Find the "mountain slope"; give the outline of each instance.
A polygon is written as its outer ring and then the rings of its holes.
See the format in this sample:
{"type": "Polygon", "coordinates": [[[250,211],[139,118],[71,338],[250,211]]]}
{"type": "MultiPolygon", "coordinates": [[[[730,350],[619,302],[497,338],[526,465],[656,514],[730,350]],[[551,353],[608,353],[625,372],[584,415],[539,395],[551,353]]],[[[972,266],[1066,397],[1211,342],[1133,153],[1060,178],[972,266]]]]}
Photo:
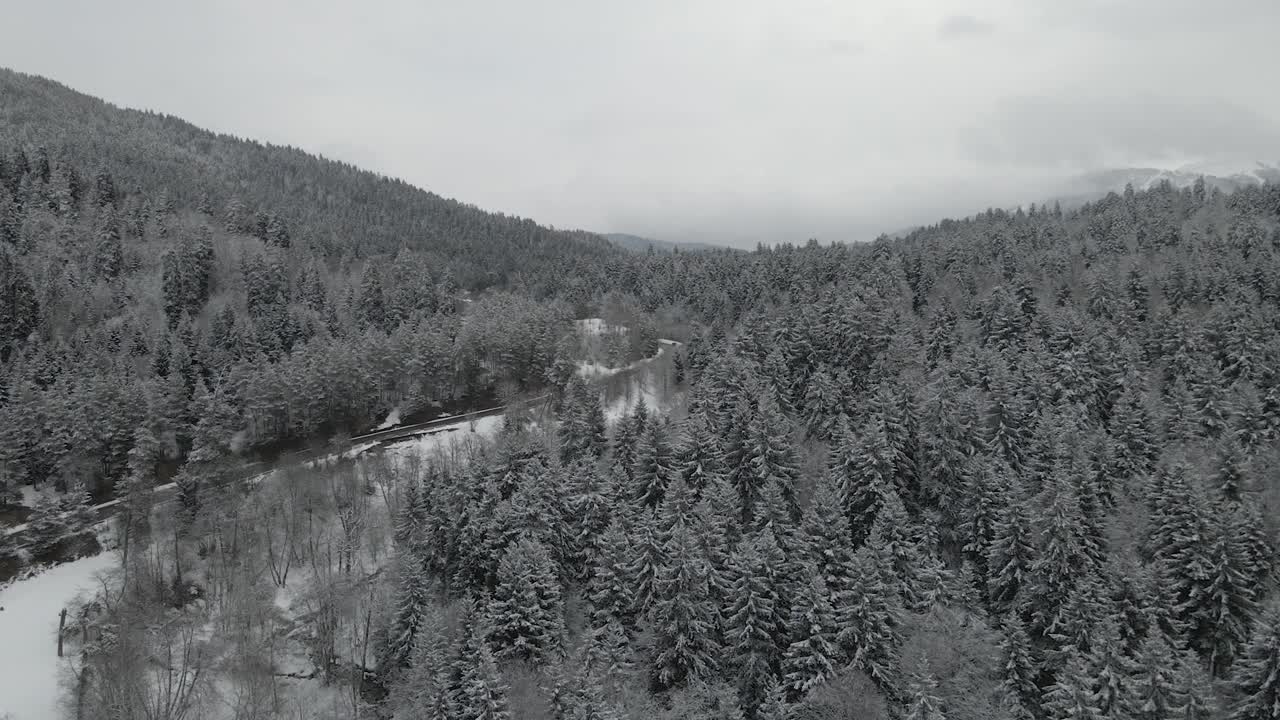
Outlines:
{"type": "Polygon", "coordinates": [[[220,210],[235,201],[249,205],[248,210],[280,214],[295,230],[294,235],[326,255],[366,255],[397,251],[401,246],[435,255],[435,261],[450,266],[461,285],[474,287],[502,283],[510,273],[583,256],[605,256],[619,252],[597,234],[552,230],[528,220],[485,211],[349,165],[320,158],[294,148],[268,145],[202,130],[185,121],[157,113],[123,109],[46,79],[0,68],[0,144],[28,148],[45,147],[54,156],[84,167],[109,166],[118,185],[151,195],[163,192],[178,206],[193,206],[205,202],[220,210]]]}
{"type": "Polygon", "coordinates": [[[169,479],[177,469],[194,496],[201,484],[249,451],[269,457],[283,447],[372,427],[394,409],[406,416],[469,408],[517,393],[542,391],[560,339],[571,331],[568,304],[542,301],[576,291],[575,302],[585,306],[608,265],[638,260],[593,233],[556,231],[527,220],[486,212],[365,171],[296,151],[209,133],[176,118],[118,108],[40,78],[0,70],[0,517],[21,486],[51,484],[78,497],[106,499],[122,478],[169,479]]]}

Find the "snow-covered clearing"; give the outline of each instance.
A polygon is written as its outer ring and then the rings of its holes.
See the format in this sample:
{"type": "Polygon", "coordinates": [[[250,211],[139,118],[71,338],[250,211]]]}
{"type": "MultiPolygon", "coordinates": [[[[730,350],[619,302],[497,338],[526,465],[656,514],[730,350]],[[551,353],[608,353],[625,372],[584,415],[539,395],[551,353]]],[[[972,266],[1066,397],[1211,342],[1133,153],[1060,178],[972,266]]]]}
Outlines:
{"type": "MultiPolygon", "coordinates": [[[[635,361],[625,366],[614,368],[609,367],[597,361],[591,360],[580,361],[578,365],[578,374],[587,380],[606,378],[622,373],[633,372],[659,359],[666,351],[666,347],[660,347],[655,355],[635,361]]],[[[674,347],[681,345],[677,341],[666,339],[659,339],[659,345],[674,347]]]]}
{"type": "Polygon", "coordinates": [[[374,429],[375,431],[389,429],[397,426],[401,424],[402,407],[398,406],[391,410],[383,422],[374,429]]]}
{"type": "Polygon", "coordinates": [[[625,368],[611,368],[601,363],[593,361],[580,361],[577,371],[580,376],[587,379],[594,379],[610,377],[623,371],[625,368]]]}
{"type": "Polygon", "coordinates": [[[458,422],[436,428],[431,433],[411,437],[388,445],[385,452],[396,458],[418,457],[425,461],[435,457],[440,453],[459,449],[466,443],[479,438],[486,439],[494,435],[501,426],[503,419],[501,415],[492,415],[458,422]]]}
{"type": "Polygon", "coordinates": [[[587,337],[597,337],[607,333],[612,334],[616,334],[626,329],[624,326],[608,324],[603,318],[586,318],[586,319],[575,320],[575,324],[581,334],[587,337]]]}
{"type": "Polygon", "coordinates": [[[114,553],[104,553],[60,565],[27,579],[14,583],[0,591],[0,688],[0,717],[8,717],[12,720],[58,720],[61,716],[58,707],[58,678],[60,663],[57,653],[57,632],[60,610],[70,604],[79,596],[89,597],[98,587],[95,576],[117,564],[114,553]]]}
{"type": "Polygon", "coordinates": [[[627,392],[609,402],[605,408],[606,421],[611,425],[615,423],[633,410],[642,397],[651,412],[662,410],[668,405],[661,396],[654,381],[650,378],[632,383],[629,387],[627,392]]]}

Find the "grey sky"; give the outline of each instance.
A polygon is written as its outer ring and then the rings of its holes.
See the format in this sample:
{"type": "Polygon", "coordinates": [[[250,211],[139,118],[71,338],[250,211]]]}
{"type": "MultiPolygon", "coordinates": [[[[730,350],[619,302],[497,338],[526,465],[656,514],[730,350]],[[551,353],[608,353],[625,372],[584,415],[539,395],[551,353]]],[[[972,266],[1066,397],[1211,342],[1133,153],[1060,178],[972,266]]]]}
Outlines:
{"type": "Polygon", "coordinates": [[[606,0],[301,2],[254,0],[180,4],[171,0],[40,0],[7,7],[0,65],[47,76],[118,104],[160,110],[216,130],[302,147],[393,175],[463,201],[561,226],[750,245],[759,240],[858,239],[941,216],[1043,198],[1072,174],[1103,167],[1212,160],[1280,162],[1280,99],[1272,78],[1280,60],[1280,3],[1275,0],[857,0],[696,0],[625,3],[606,0]]]}

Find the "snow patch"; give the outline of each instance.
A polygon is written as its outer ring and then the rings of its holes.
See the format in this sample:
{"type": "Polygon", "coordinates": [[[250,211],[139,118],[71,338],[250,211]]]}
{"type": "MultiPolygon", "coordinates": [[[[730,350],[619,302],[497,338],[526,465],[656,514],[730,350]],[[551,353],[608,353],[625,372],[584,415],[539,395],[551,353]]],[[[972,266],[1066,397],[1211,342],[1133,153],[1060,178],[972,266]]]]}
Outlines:
{"type": "Polygon", "coordinates": [[[587,379],[594,379],[612,376],[620,372],[623,372],[624,368],[610,368],[598,362],[590,361],[583,361],[579,363],[577,371],[580,376],[587,379]]]}
{"type": "Polygon", "coordinates": [[[433,429],[431,433],[415,436],[408,440],[392,444],[387,447],[387,452],[399,457],[415,456],[429,458],[440,452],[458,448],[473,438],[488,438],[496,434],[502,423],[503,419],[501,415],[492,415],[458,422],[433,429]]]}
{"type": "Polygon", "coordinates": [[[603,318],[587,318],[574,321],[579,332],[586,337],[597,337],[607,334],[617,334],[626,329],[622,326],[608,324],[603,318]]]}
{"type": "Polygon", "coordinates": [[[682,343],[668,339],[659,339],[658,342],[660,346],[657,353],[651,357],[643,358],[623,367],[611,368],[595,361],[579,361],[577,373],[585,379],[596,379],[609,377],[621,373],[635,371],[660,358],[666,351],[664,346],[677,347],[682,343]]]}
{"type": "Polygon", "coordinates": [[[606,422],[611,425],[615,424],[625,416],[632,412],[642,397],[650,411],[661,411],[665,405],[661,400],[652,381],[634,383],[625,395],[617,398],[606,406],[605,411],[606,422]]]}
{"type": "Polygon", "coordinates": [[[87,596],[97,588],[96,575],[116,565],[114,554],[104,553],[53,567],[37,575],[16,582],[0,591],[0,666],[0,718],[9,715],[14,720],[58,720],[61,716],[58,706],[59,691],[57,679],[61,661],[57,656],[57,630],[60,611],[82,595],[87,596]]]}
{"type": "Polygon", "coordinates": [[[399,405],[391,410],[382,423],[373,429],[376,431],[389,429],[397,426],[401,424],[401,414],[402,410],[399,405]]]}

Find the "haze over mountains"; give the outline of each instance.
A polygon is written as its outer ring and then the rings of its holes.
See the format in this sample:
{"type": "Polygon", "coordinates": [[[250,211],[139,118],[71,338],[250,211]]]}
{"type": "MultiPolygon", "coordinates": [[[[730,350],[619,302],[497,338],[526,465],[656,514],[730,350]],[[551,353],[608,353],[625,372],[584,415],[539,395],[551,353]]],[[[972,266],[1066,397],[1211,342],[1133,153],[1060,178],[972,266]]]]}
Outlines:
{"type": "Polygon", "coordinates": [[[691,243],[675,242],[644,237],[622,233],[607,233],[603,236],[617,246],[629,251],[643,253],[651,251],[658,253],[671,253],[677,249],[681,252],[704,252],[725,249],[725,246],[701,243],[691,243]]]}
{"type": "Polygon", "coordinates": [[[680,4],[646,9],[552,1],[551,7],[504,8],[499,19],[489,6],[389,2],[374,14],[337,2],[319,2],[301,29],[290,2],[229,0],[177,21],[168,2],[146,0],[120,5],[48,0],[7,8],[0,64],[44,75],[121,105],[162,110],[207,128],[322,153],[484,208],[536,219],[546,225],[751,248],[759,242],[868,239],[897,228],[1070,194],[1066,181],[1083,172],[1130,167],[1174,168],[1189,160],[1228,158],[1242,166],[1280,159],[1280,96],[1268,92],[1280,6],[1273,0],[1230,0],[1224,5],[1187,0],[1086,0],[1068,5],[1042,0],[845,4],[803,0],[798,7],[759,0],[709,0],[694,14],[680,4]]]}
{"type": "MultiPolygon", "coordinates": [[[[834,224],[828,227],[830,235],[816,235],[820,241],[868,242],[883,234],[899,238],[914,229],[934,222],[943,217],[968,217],[991,207],[1010,210],[1035,204],[1058,204],[1064,208],[1072,208],[1101,199],[1109,193],[1123,193],[1128,185],[1135,190],[1150,190],[1166,180],[1176,189],[1190,188],[1202,177],[1207,188],[1228,192],[1269,182],[1280,182],[1280,165],[1260,161],[1210,161],[1171,163],[1165,167],[1122,167],[1101,169],[1075,174],[1065,174],[1058,178],[1031,184],[1032,189],[1012,190],[1002,199],[991,192],[981,197],[994,198],[984,205],[974,195],[971,201],[961,197],[950,203],[940,203],[936,211],[922,210],[907,214],[913,221],[903,225],[868,224],[851,231],[834,224]]],[[[720,243],[677,243],[618,233],[607,233],[606,237],[616,244],[629,250],[644,251],[651,245],[658,251],[669,252],[672,246],[679,245],[683,249],[705,249],[728,246],[720,243]]],[[[779,237],[761,242],[803,242],[813,236],[782,228],[779,237]]],[[[811,220],[801,219],[796,227],[806,227],[811,220]]]]}

